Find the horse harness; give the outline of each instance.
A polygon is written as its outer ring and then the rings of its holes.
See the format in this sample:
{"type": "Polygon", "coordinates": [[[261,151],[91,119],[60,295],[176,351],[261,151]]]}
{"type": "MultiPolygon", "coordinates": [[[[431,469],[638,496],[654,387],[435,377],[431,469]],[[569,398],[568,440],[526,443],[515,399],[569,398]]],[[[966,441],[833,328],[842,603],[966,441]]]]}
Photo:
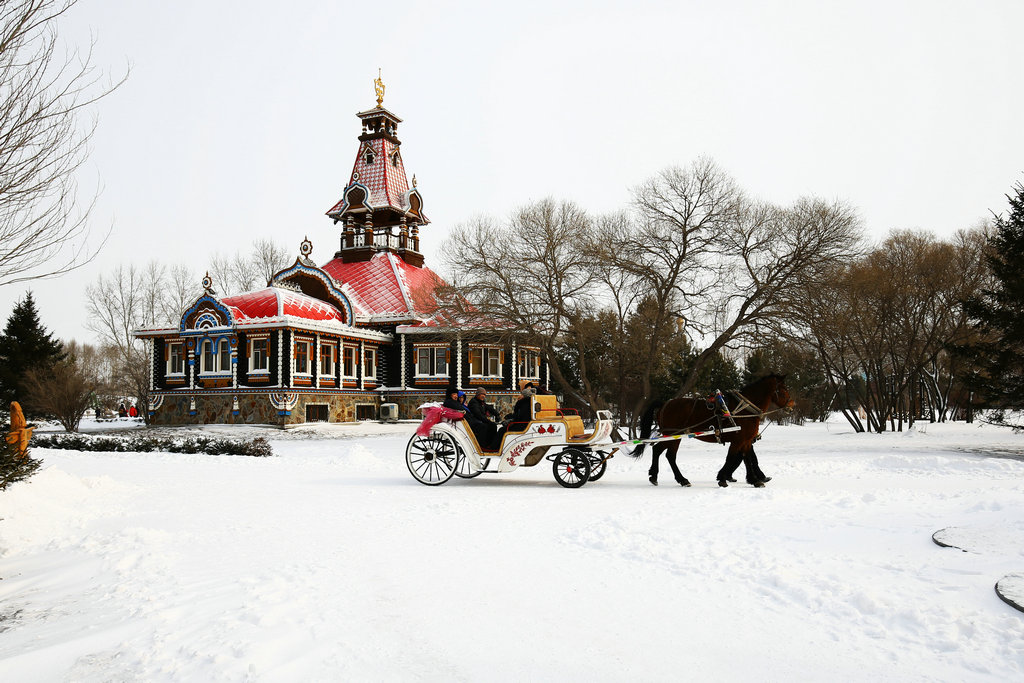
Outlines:
{"type": "MultiPolygon", "coordinates": [[[[714,419],[720,432],[723,428],[723,418],[727,419],[732,426],[736,426],[735,419],[755,418],[759,419],[785,409],[781,407],[770,411],[762,410],[738,390],[728,390],[728,393],[737,399],[736,409],[729,411],[724,404],[720,407],[716,400],[720,395],[720,391],[705,400],[707,404],[715,413],[714,419]]],[[[772,400],[777,406],[780,402],[779,390],[777,387],[772,396],[772,400]]],[[[721,444],[722,440],[720,434],[716,434],[716,441],[721,444]]],[[[684,433],[701,423],[682,429],[684,433]]],[[[755,441],[761,438],[760,429],[754,439],[755,441]]]]}

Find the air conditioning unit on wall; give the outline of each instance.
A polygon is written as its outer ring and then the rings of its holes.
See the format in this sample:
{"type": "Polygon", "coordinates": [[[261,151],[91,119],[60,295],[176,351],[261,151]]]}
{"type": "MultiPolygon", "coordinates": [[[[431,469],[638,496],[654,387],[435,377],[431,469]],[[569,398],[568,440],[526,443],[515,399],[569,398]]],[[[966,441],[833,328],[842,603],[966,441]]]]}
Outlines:
{"type": "Polygon", "coordinates": [[[380,406],[380,411],[379,416],[381,422],[398,422],[398,405],[395,403],[382,403],[380,406]]]}

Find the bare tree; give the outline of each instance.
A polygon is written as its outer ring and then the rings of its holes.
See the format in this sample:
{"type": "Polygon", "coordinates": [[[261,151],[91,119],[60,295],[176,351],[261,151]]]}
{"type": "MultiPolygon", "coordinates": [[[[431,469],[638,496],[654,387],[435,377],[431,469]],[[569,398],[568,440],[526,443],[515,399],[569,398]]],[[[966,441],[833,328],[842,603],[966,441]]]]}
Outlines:
{"type": "Polygon", "coordinates": [[[709,159],[702,158],[684,168],[670,167],[633,190],[636,221],[607,224],[591,245],[592,259],[628,276],[622,283],[630,286],[636,302],[644,301],[647,334],[635,351],[636,366],[641,367],[638,403],[631,412],[637,417],[652,399],[651,374],[664,339],[678,331],[677,320],[694,321],[696,307],[706,303],[720,277],[716,242],[726,227],[737,222],[744,197],[733,179],[709,159]]]}
{"type": "Polygon", "coordinates": [[[540,347],[557,382],[578,400],[595,409],[604,406],[590,385],[583,352],[576,354],[583,366],[580,373],[581,388],[577,389],[563,376],[556,360],[556,349],[567,344],[579,350],[585,339],[573,336],[574,326],[595,310],[595,274],[592,260],[584,246],[591,225],[588,216],[575,204],[547,199],[519,208],[502,224],[482,217],[455,230],[443,248],[446,262],[454,273],[450,289],[442,294],[447,314],[463,328],[488,330],[493,339],[495,328],[508,335],[524,339],[540,347]]]}
{"type": "Polygon", "coordinates": [[[211,256],[207,271],[213,281],[215,289],[224,295],[234,290],[233,279],[234,276],[232,264],[232,259],[219,253],[216,253],[211,256]]]}
{"type": "Polygon", "coordinates": [[[95,129],[95,121],[81,128],[78,114],[124,82],[104,83],[91,64],[91,50],[61,54],[57,29],[58,20],[75,4],[77,0],[13,0],[0,4],[0,285],[59,275],[91,262],[107,237],[90,245],[89,215],[95,200],[80,205],[75,175],[88,156],[88,144],[95,129]]]}
{"type": "Polygon", "coordinates": [[[106,276],[102,275],[86,289],[89,315],[88,328],[95,333],[103,345],[110,348],[115,359],[113,384],[115,389],[124,395],[134,397],[144,417],[148,420],[148,412],[145,408],[148,400],[150,377],[150,359],[146,342],[134,338],[134,331],[142,328],[166,325],[170,322],[164,317],[170,306],[155,295],[169,293],[164,276],[167,269],[151,264],[140,269],[134,265],[119,266],[106,276]]]}
{"type": "Polygon", "coordinates": [[[970,332],[961,302],[979,287],[986,273],[977,258],[984,247],[984,236],[961,233],[951,242],[943,242],[926,232],[896,231],[867,255],[833,270],[828,278],[800,290],[804,301],[803,320],[811,343],[816,347],[834,391],[850,395],[865,412],[866,426],[852,410],[843,411],[857,431],[901,430],[905,421],[912,423],[926,409],[932,410],[930,419],[942,419],[956,369],[945,349],[970,332]],[[921,406],[921,387],[925,387],[932,406],[921,406]],[[943,380],[940,366],[946,366],[949,377],[943,380]]]}
{"type": "Polygon", "coordinates": [[[262,283],[269,283],[274,274],[288,266],[293,259],[287,249],[279,243],[264,239],[254,242],[254,249],[251,260],[262,283]]]}
{"type": "Polygon", "coordinates": [[[32,369],[27,372],[25,378],[27,392],[25,401],[35,412],[55,417],[69,433],[77,431],[81,420],[94,398],[95,393],[102,390],[103,379],[96,370],[100,365],[100,351],[92,346],[79,344],[73,340],[63,345],[68,356],[46,369],[32,369]]]}
{"type": "Polygon", "coordinates": [[[289,264],[288,252],[283,246],[270,240],[259,240],[254,243],[252,252],[246,254],[240,251],[229,257],[218,253],[212,256],[208,270],[214,281],[214,285],[221,294],[238,293],[255,289],[268,283],[274,274],[289,264]]]}
{"type": "Polygon", "coordinates": [[[842,203],[807,198],[785,209],[747,200],[731,177],[708,159],[700,159],[686,168],[670,168],[634,190],[633,215],[621,213],[592,220],[572,204],[547,200],[527,206],[502,225],[483,218],[457,230],[443,250],[455,273],[452,303],[466,302],[453,318],[486,329],[500,326],[527,337],[544,350],[556,380],[570,394],[592,408],[606,407],[607,370],[588,368],[594,343],[610,344],[602,328],[611,324],[616,329],[612,356],[620,360],[617,403],[629,398],[633,405],[620,405],[620,415],[638,417],[654,398],[652,377],[666,373],[668,355],[691,345],[702,346],[676,393],[691,392],[704,368],[726,348],[735,348],[770,330],[780,335],[798,321],[791,292],[823,278],[829,265],[852,255],[859,239],[859,224],[854,212],[842,203]],[[565,379],[555,360],[558,354],[570,361],[579,389],[565,379]],[[602,374],[602,392],[592,381],[602,374]]]}
{"type": "Polygon", "coordinates": [[[641,385],[633,415],[639,415],[652,399],[651,373],[659,366],[659,352],[671,335],[686,334],[702,349],[676,392],[679,396],[691,391],[705,366],[724,349],[745,345],[768,332],[780,334],[797,319],[792,293],[802,285],[819,280],[830,265],[852,255],[860,238],[859,223],[853,211],[843,203],[804,198],[788,209],[748,200],[730,177],[709,159],[700,159],[686,168],[670,168],[633,191],[637,220],[598,237],[594,258],[632,275],[631,285],[644,293],[646,334],[634,351],[641,385]]]}
{"type": "Polygon", "coordinates": [[[179,263],[170,267],[167,273],[167,284],[163,291],[161,315],[164,323],[171,326],[176,325],[186,307],[194,301],[200,294],[202,290],[199,284],[200,280],[190,268],[179,263]]]}

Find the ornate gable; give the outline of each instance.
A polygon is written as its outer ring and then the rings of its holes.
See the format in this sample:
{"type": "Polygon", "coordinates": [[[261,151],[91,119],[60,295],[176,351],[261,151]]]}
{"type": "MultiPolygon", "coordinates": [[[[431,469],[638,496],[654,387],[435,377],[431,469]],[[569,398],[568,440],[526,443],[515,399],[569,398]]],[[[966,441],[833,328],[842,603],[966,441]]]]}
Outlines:
{"type": "Polygon", "coordinates": [[[326,302],[336,307],[342,314],[344,318],[344,323],[350,326],[354,324],[354,310],[351,300],[339,287],[331,276],[300,256],[293,265],[280,271],[274,275],[270,282],[271,286],[293,287],[307,296],[326,302]]]}
{"type": "Polygon", "coordinates": [[[203,294],[183,313],[179,325],[179,331],[183,333],[190,331],[196,331],[231,327],[233,323],[233,317],[229,309],[211,294],[203,294]]]}

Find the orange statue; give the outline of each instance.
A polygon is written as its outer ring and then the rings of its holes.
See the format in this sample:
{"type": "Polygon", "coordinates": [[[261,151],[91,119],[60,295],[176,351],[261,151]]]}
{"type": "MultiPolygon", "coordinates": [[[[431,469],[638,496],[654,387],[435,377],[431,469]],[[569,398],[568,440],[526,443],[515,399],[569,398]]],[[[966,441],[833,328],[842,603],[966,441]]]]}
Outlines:
{"type": "Polygon", "coordinates": [[[10,417],[10,431],[6,437],[7,443],[15,446],[18,450],[21,457],[23,457],[27,454],[28,444],[34,428],[28,428],[20,405],[17,401],[11,402],[10,417]]]}

